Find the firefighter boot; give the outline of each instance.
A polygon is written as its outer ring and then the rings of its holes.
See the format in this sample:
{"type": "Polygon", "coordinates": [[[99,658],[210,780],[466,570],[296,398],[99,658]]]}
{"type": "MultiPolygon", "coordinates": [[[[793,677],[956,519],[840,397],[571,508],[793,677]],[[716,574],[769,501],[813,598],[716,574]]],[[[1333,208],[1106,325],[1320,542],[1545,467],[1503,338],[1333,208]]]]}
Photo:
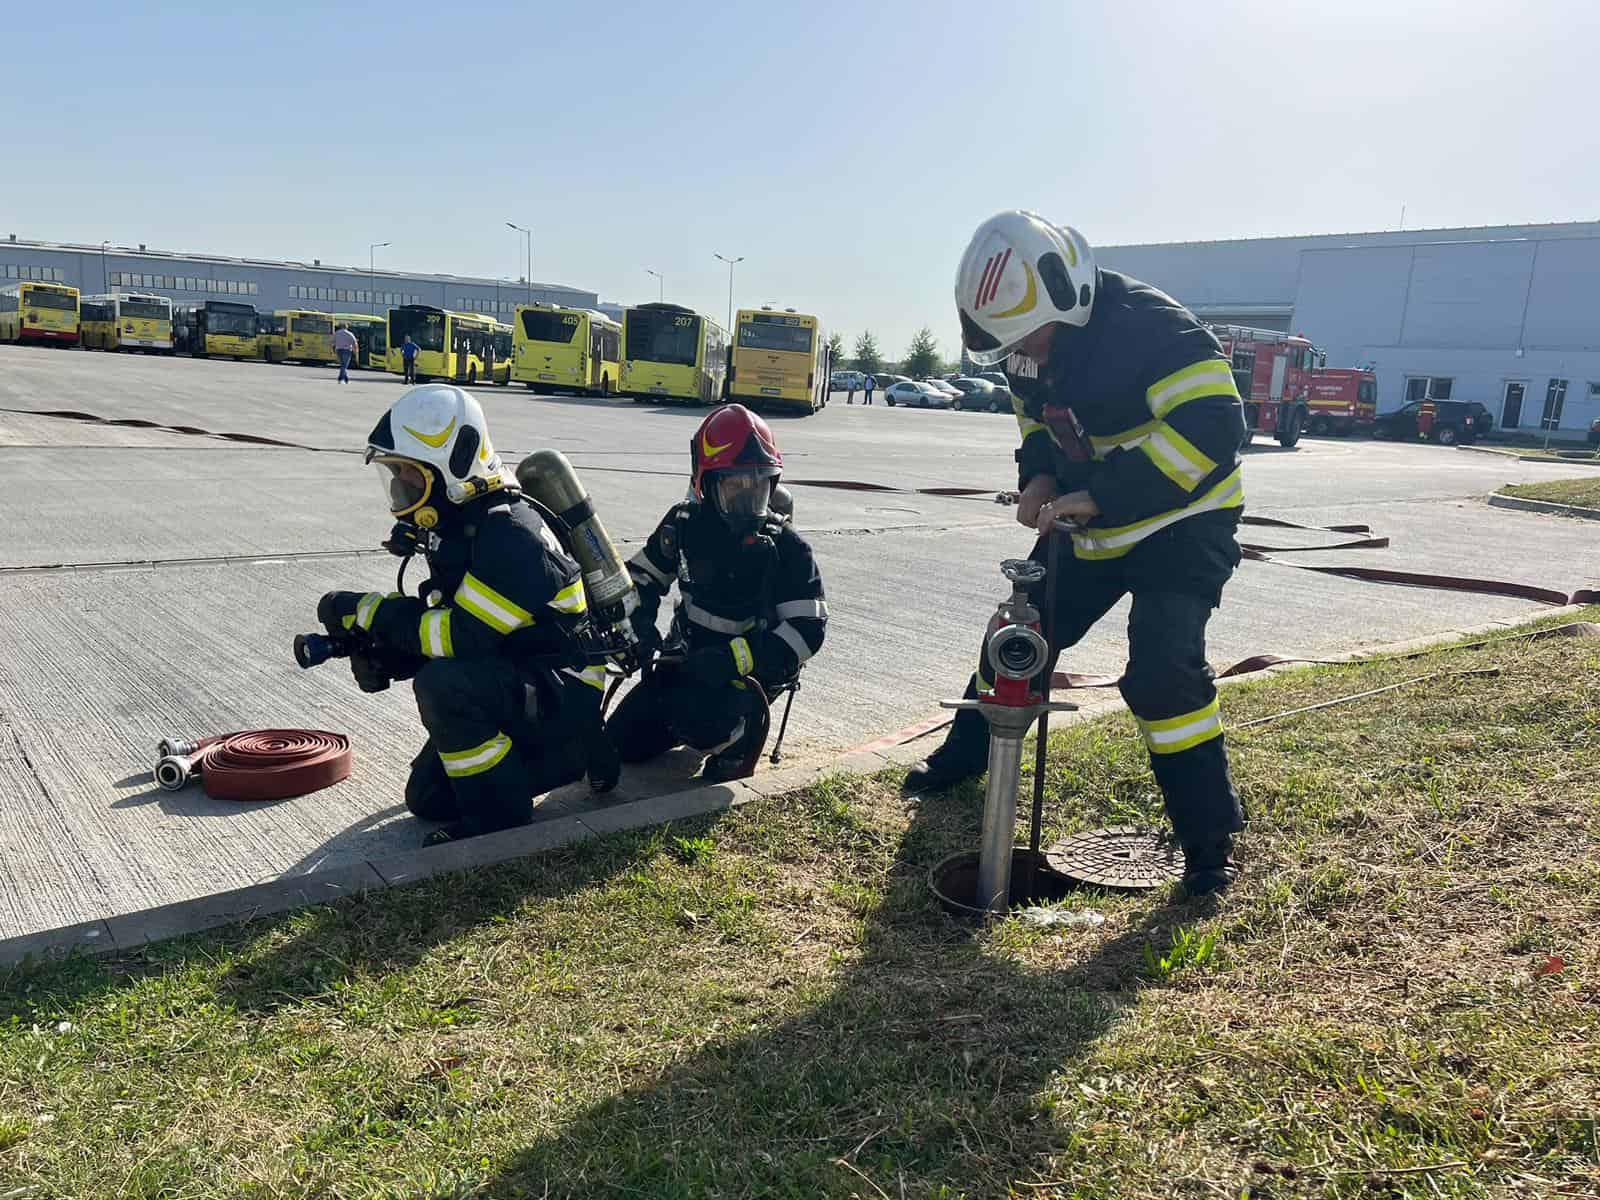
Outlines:
{"type": "MultiPolygon", "coordinates": [[[[911,768],[902,787],[903,793],[909,795],[942,791],[968,780],[982,776],[987,769],[989,742],[987,722],[981,713],[973,709],[960,709],[955,712],[950,730],[943,744],[926,758],[911,768]]],[[[974,674],[963,693],[963,699],[978,699],[977,678],[974,674]]]]}
{"type": "Polygon", "coordinates": [[[1187,898],[1194,899],[1223,892],[1238,878],[1240,871],[1233,857],[1233,837],[1226,834],[1219,840],[1202,845],[1184,847],[1185,868],[1181,883],[1182,891],[1187,898]]]}

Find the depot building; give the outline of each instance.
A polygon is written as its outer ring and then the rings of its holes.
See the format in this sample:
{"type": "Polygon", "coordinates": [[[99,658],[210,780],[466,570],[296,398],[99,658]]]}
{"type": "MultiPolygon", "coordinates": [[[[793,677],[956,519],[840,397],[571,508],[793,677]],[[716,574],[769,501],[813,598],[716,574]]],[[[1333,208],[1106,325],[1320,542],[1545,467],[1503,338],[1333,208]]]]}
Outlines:
{"type": "Polygon", "coordinates": [[[1101,264],[1158,286],[1207,320],[1301,333],[1327,352],[1328,365],[1375,369],[1380,413],[1424,397],[1482,402],[1495,417],[1497,428],[1580,436],[1600,414],[1600,222],[1444,229],[1099,247],[1101,264]]]}
{"type": "Polygon", "coordinates": [[[0,240],[0,287],[17,280],[34,279],[59,282],[78,288],[84,296],[119,291],[164,295],[181,305],[220,300],[250,304],[261,312],[298,309],[336,313],[380,313],[402,304],[424,304],[459,312],[482,312],[509,323],[517,305],[532,301],[594,309],[597,293],[559,284],[491,279],[331,265],[315,259],[308,263],[150,250],[145,246],[82,245],[28,240],[11,234],[0,240]]]}

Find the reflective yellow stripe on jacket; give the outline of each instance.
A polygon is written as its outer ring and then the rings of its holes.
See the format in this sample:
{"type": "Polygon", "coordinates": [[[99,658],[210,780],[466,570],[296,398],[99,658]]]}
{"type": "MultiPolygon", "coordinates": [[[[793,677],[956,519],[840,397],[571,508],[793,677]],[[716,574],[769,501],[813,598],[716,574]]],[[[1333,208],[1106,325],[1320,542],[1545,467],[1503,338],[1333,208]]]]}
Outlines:
{"type": "Polygon", "coordinates": [[[1108,528],[1093,527],[1072,532],[1076,556],[1085,559],[1108,559],[1125,555],[1145,537],[1184,518],[1204,512],[1243,507],[1242,475],[1238,467],[1220,482],[1188,505],[1125,526],[1108,528]]]}

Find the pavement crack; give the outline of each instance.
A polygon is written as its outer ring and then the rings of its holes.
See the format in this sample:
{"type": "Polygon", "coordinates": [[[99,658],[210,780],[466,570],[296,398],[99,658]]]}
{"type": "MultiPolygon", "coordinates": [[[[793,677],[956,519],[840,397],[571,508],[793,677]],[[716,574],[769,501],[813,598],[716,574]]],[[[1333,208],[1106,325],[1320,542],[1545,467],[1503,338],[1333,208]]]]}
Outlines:
{"type": "Polygon", "coordinates": [[[16,748],[17,752],[43,796],[50,805],[56,806],[56,799],[39,771],[21,738],[20,732],[10,721],[4,711],[0,711],[0,723],[16,748]]]}

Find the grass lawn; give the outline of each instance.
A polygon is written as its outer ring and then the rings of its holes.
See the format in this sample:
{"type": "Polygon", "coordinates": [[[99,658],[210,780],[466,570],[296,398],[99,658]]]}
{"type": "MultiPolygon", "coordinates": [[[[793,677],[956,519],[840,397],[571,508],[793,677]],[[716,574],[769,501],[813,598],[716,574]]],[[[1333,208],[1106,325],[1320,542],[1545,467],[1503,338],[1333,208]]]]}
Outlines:
{"type": "MultiPolygon", "coordinates": [[[[1230,734],[1237,779],[1251,812],[1243,881],[1220,906],[1086,892],[1069,901],[1106,914],[1098,929],[1042,930],[1015,919],[976,933],[943,917],[924,889],[929,866],[978,837],[979,792],[909,806],[887,778],[835,778],[789,799],[160,946],[137,955],[0,974],[0,1197],[910,1197],[1515,1197],[1600,1195],[1600,640],[1550,639],[1350,668],[1316,668],[1223,691],[1230,723],[1437,672],[1450,676],[1230,734]]],[[[1131,721],[1120,716],[1065,730],[1051,744],[1052,831],[1154,819],[1158,804],[1131,721]]]]}
{"type": "Polygon", "coordinates": [[[1591,508],[1600,509],[1600,471],[1594,475],[1580,478],[1507,485],[1500,490],[1515,497],[1553,502],[1591,508]]]}

